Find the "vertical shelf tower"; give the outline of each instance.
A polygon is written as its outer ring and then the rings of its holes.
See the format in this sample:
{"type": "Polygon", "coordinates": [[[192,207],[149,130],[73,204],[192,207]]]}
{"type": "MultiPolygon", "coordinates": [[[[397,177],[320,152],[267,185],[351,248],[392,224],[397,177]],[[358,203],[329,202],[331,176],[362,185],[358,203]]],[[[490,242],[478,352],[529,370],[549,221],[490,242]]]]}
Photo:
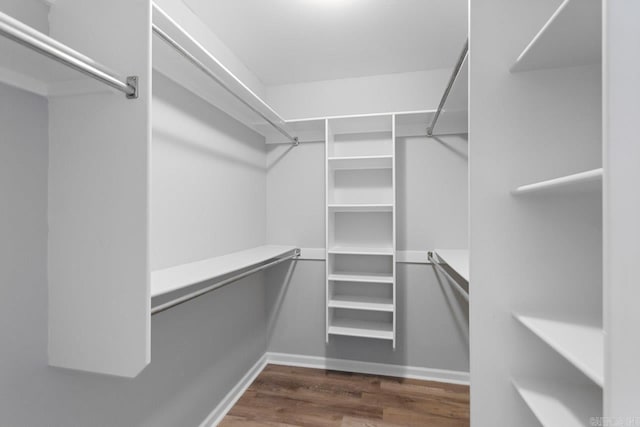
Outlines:
{"type": "Polygon", "coordinates": [[[396,232],[395,125],[395,118],[391,115],[332,118],[326,121],[326,260],[326,340],[335,335],[391,340],[395,349],[396,335],[396,232]]]}

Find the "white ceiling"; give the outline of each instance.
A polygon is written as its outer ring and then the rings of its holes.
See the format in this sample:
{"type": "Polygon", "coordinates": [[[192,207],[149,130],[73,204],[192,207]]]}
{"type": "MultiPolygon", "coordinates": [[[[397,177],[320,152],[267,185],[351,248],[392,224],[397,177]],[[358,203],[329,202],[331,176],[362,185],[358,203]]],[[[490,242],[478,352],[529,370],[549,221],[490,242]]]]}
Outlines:
{"type": "Polygon", "coordinates": [[[443,68],[453,67],[457,59],[467,34],[467,0],[183,0],[248,67],[265,85],[273,85],[443,68]]]}

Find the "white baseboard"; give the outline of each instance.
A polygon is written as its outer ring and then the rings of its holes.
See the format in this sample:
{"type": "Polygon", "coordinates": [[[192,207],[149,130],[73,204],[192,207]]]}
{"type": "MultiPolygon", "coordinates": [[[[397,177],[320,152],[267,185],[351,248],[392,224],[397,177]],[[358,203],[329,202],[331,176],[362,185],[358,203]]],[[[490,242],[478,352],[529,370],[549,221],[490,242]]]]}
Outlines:
{"type": "Polygon", "coordinates": [[[267,363],[282,365],[313,368],[378,375],[449,383],[453,384],[470,385],[469,372],[434,369],[388,364],[376,363],[301,355],[267,352],[266,355],[267,363]]]}
{"type": "Polygon", "coordinates": [[[214,427],[218,425],[268,363],[271,364],[360,373],[441,382],[454,384],[469,385],[469,372],[444,370],[367,362],[311,356],[281,353],[267,352],[258,360],[201,424],[200,427],[214,427]]]}
{"type": "Polygon", "coordinates": [[[264,368],[268,362],[265,354],[258,360],[242,378],[227,394],[224,398],[199,426],[201,427],[213,427],[217,426],[240,398],[251,384],[264,368]]]}

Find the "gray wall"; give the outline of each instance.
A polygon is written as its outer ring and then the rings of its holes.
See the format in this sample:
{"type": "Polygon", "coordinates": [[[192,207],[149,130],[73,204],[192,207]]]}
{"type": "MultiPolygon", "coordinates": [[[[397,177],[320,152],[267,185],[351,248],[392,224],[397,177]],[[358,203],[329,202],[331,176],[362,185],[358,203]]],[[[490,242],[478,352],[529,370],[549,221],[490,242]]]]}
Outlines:
{"type": "MultiPolygon", "coordinates": [[[[137,378],[130,380],[69,371],[47,367],[46,205],[47,193],[47,100],[0,84],[0,193],[3,199],[0,215],[0,339],[3,344],[0,359],[0,424],[10,426],[197,426],[266,350],[265,295],[259,274],[152,318],[151,363],[137,378]]],[[[153,206],[167,205],[153,214],[152,265],[159,266],[215,255],[234,245],[246,247],[264,243],[264,169],[239,165],[248,159],[264,166],[263,139],[160,76],[155,76],[154,112],[164,128],[171,126],[166,114],[175,114],[182,141],[155,135],[153,167],[153,206]],[[184,227],[189,232],[202,225],[192,216],[195,211],[204,218],[215,210],[235,212],[252,204],[252,218],[239,217],[235,223],[211,222],[202,231],[207,242],[190,247],[178,237],[169,234],[169,229],[184,227]],[[235,169],[236,176],[263,196],[253,201],[254,192],[225,194],[227,186],[211,186],[214,178],[205,171],[228,171],[235,169]],[[246,221],[256,225],[245,232],[230,234],[225,230],[246,221]],[[208,123],[193,130],[181,118],[181,114],[208,123]],[[207,147],[192,147],[189,138],[205,143],[207,147]],[[160,186],[171,180],[175,185],[169,192],[160,186]],[[224,147],[224,153],[215,151],[214,147],[224,147]],[[176,200],[171,211],[168,200],[176,200]],[[229,150],[230,145],[239,147],[237,151],[229,150]]]]}
{"type": "MultiPolygon", "coordinates": [[[[325,345],[325,261],[301,260],[294,267],[282,266],[267,272],[270,351],[324,357],[340,358],[447,370],[468,371],[469,360],[468,337],[468,306],[445,282],[441,282],[429,264],[398,264],[398,348],[394,351],[389,342],[349,337],[331,337],[329,345],[325,345]]],[[[467,139],[458,135],[438,138],[399,138],[396,145],[398,186],[397,191],[398,250],[426,251],[435,248],[467,248],[467,139]]],[[[267,236],[270,243],[287,244],[313,248],[324,247],[324,143],[305,143],[297,147],[270,146],[267,161],[267,236]]]]}

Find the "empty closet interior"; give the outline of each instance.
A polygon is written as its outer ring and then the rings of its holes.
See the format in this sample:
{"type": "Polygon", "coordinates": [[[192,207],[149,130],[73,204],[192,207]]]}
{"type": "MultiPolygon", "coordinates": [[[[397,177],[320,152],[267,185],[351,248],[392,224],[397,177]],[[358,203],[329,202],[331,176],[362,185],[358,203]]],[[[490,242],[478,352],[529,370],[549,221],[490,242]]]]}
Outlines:
{"type": "Polygon", "coordinates": [[[470,385],[472,425],[579,426],[636,416],[638,340],[627,329],[639,316],[630,305],[639,295],[628,271],[639,254],[634,240],[638,149],[630,145],[640,86],[629,73],[628,60],[638,64],[638,7],[597,0],[503,0],[488,2],[426,0],[242,0],[0,0],[0,155],[2,334],[9,351],[0,361],[2,425],[217,425],[267,363],[470,385]]]}

